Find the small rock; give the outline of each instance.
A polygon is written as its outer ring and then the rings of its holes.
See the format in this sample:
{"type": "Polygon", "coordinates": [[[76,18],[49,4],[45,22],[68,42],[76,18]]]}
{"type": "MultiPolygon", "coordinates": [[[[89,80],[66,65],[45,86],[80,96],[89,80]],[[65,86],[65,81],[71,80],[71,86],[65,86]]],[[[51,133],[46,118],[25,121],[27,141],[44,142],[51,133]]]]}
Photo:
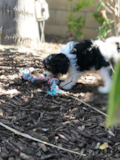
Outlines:
{"type": "Polygon", "coordinates": [[[20,153],[20,157],[24,160],[34,160],[34,158],[30,156],[25,154],[26,153],[20,153]]]}
{"type": "Polygon", "coordinates": [[[40,157],[41,156],[41,152],[39,152],[41,151],[37,152],[37,156],[40,157]]]}
{"type": "Polygon", "coordinates": [[[95,149],[98,149],[100,145],[100,142],[98,142],[95,147],[95,149]]]}
{"type": "Polygon", "coordinates": [[[78,104],[80,106],[82,103],[83,102],[78,102],[77,106],[78,104]]]}
{"type": "Polygon", "coordinates": [[[32,145],[36,146],[38,144],[36,142],[32,142],[32,145]]]}
{"type": "Polygon", "coordinates": [[[87,110],[87,108],[85,107],[83,107],[83,110],[87,110]]]}
{"type": "Polygon", "coordinates": [[[47,149],[46,145],[42,143],[38,143],[38,146],[42,148],[41,149],[45,152],[47,151],[47,149]]]}
{"type": "Polygon", "coordinates": [[[15,160],[20,160],[22,159],[18,157],[17,156],[15,160]]]}
{"type": "Polygon", "coordinates": [[[119,153],[117,153],[113,156],[116,158],[120,158],[120,157],[119,153]]]}
{"type": "Polygon", "coordinates": [[[9,157],[8,160],[15,160],[15,158],[13,157],[9,157]]]}
{"type": "Polygon", "coordinates": [[[110,135],[115,137],[115,134],[110,130],[108,130],[108,132],[110,135]]]}
{"type": "Polygon", "coordinates": [[[31,114],[35,114],[35,111],[31,111],[31,114]]]}
{"type": "Polygon", "coordinates": [[[86,128],[85,127],[83,124],[82,126],[78,126],[78,128],[81,132],[82,131],[86,128]]]}
{"type": "Polygon", "coordinates": [[[118,151],[120,151],[120,146],[117,146],[118,151]]]}
{"type": "Polygon", "coordinates": [[[8,157],[8,154],[4,152],[1,152],[1,157],[4,158],[8,157]]]}

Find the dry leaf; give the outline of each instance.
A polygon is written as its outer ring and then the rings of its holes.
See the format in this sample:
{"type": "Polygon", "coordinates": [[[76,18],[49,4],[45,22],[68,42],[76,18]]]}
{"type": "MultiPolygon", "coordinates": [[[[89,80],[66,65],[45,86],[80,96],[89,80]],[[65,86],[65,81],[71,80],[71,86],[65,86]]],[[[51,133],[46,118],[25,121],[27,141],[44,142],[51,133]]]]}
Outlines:
{"type": "Polygon", "coordinates": [[[3,116],[3,111],[4,110],[0,109],[0,116],[4,117],[3,116]]]}
{"type": "Polygon", "coordinates": [[[108,148],[108,143],[105,142],[105,143],[100,146],[99,145],[99,149],[103,150],[107,148],[108,148]]]}

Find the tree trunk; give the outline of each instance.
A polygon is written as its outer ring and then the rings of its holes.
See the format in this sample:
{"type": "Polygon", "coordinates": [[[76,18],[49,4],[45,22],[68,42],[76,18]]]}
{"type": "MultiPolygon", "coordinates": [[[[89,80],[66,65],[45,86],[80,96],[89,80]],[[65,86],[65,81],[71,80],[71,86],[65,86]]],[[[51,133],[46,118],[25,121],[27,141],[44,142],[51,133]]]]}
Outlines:
{"type": "Polygon", "coordinates": [[[35,47],[39,45],[40,40],[39,38],[39,34],[38,23],[35,17],[35,11],[34,4],[34,0],[0,0],[0,27],[4,27],[3,28],[3,29],[1,28],[0,32],[1,36],[1,44],[10,45],[10,44],[19,45],[23,45],[31,47],[35,47]]]}

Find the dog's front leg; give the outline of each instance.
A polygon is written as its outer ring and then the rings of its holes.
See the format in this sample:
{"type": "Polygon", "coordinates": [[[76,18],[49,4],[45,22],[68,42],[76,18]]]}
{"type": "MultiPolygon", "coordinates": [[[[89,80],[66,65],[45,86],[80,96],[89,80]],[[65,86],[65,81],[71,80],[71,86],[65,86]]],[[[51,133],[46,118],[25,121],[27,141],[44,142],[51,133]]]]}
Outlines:
{"type": "Polygon", "coordinates": [[[76,74],[70,74],[65,81],[60,83],[60,87],[66,90],[70,90],[77,82],[82,74],[83,73],[80,73],[76,74]]]}
{"type": "Polygon", "coordinates": [[[65,78],[65,81],[60,83],[60,87],[66,90],[68,90],[72,88],[72,78],[70,74],[67,78],[66,80],[65,78]]]}

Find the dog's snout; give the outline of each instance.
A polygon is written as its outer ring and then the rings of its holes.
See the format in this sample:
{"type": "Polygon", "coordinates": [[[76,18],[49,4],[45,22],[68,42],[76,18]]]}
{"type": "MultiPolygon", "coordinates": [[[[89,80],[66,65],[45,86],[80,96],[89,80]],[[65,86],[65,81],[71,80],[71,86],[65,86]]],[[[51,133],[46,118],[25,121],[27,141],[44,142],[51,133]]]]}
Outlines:
{"type": "Polygon", "coordinates": [[[43,74],[44,74],[44,78],[45,77],[48,79],[53,77],[52,73],[46,70],[43,74]]]}

